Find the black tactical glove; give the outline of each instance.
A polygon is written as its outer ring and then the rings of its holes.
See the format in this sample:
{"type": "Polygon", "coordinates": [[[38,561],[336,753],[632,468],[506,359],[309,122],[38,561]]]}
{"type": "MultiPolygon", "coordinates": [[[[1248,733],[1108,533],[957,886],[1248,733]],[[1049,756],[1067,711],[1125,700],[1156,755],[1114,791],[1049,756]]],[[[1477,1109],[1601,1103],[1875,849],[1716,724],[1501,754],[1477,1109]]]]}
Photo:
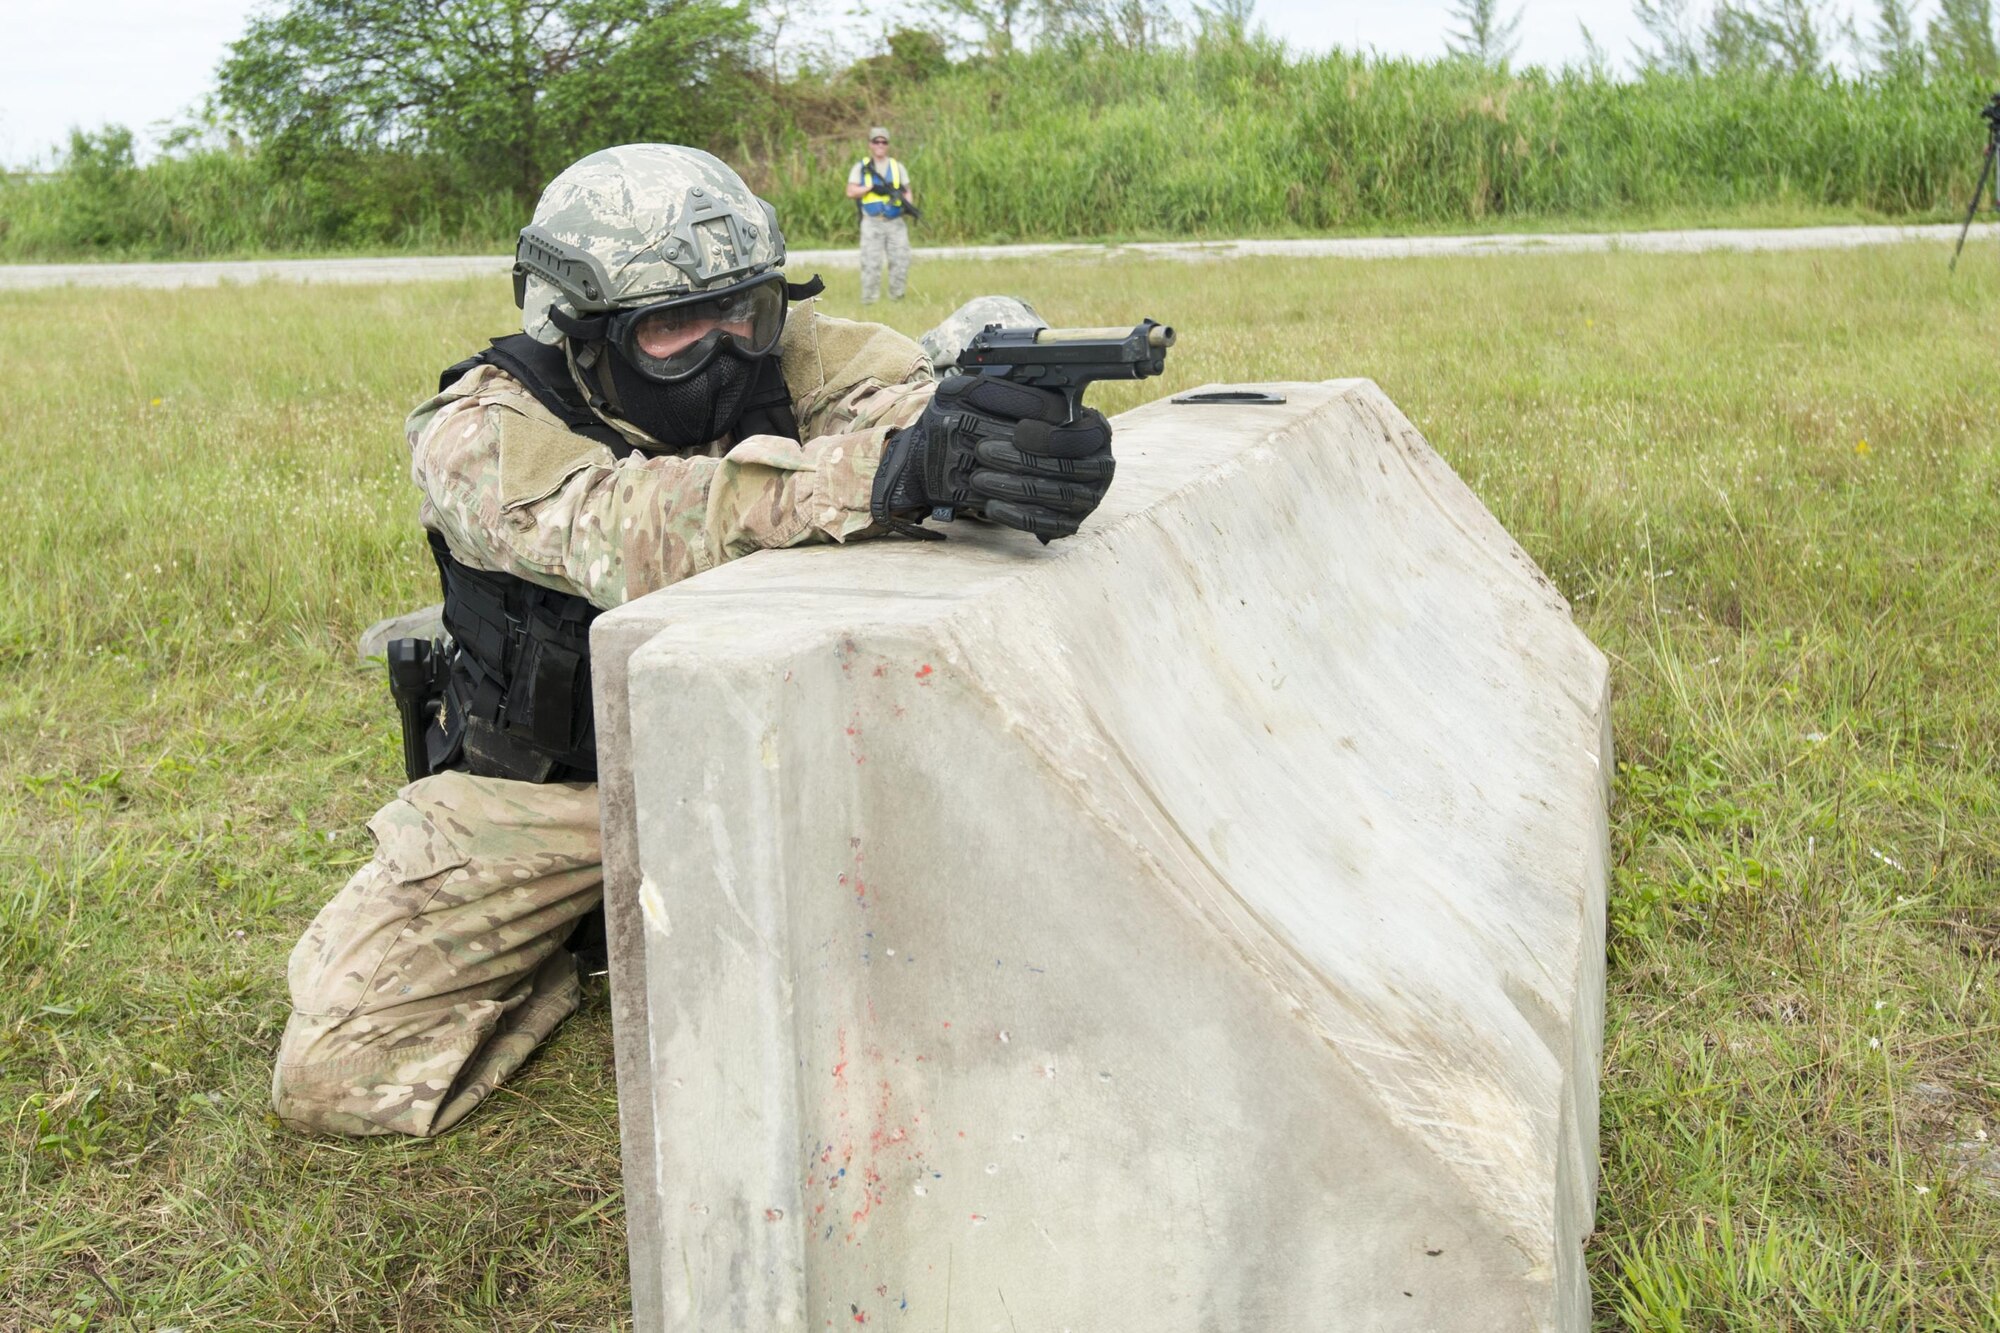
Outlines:
{"type": "Polygon", "coordinates": [[[968,513],[1034,534],[1044,542],[1071,534],[1102,499],[1114,475],[1110,424],[1096,409],[1080,408],[1074,421],[1065,424],[1069,406],[1061,394],[988,376],[955,375],[941,382],[920,421],[892,437],[873,487],[872,510],[876,520],[909,535],[934,536],[913,522],[941,509],[940,518],[968,513]]]}

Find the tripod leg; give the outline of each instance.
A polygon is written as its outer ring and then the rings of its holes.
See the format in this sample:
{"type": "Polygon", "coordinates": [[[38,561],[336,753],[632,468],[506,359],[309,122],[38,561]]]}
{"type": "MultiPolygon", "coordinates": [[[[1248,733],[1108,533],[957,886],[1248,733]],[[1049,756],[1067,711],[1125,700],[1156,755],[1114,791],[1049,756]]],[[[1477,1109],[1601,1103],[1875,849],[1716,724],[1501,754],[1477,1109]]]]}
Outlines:
{"type": "MultiPolygon", "coordinates": [[[[1965,221],[1947,271],[1955,271],[1955,265],[1962,251],[1978,208],[1986,189],[1988,179],[1994,168],[1996,149],[2000,149],[2000,134],[1989,138],[1989,142],[1965,221]]],[[[2000,181],[1995,181],[1996,196],[2000,196],[2000,181]]]]}

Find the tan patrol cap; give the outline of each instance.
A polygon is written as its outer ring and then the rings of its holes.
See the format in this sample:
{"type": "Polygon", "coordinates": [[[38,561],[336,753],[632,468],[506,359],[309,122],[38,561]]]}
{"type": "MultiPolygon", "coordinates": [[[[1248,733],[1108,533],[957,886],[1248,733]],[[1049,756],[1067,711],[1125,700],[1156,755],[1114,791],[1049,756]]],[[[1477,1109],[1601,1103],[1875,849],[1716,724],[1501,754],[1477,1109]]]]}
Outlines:
{"type": "Polygon", "coordinates": [[[886,140],[889,138],[889,130],[884,127],[879,126],[870,128],[869,135],[870,142],[878,138],[886,140]]]}

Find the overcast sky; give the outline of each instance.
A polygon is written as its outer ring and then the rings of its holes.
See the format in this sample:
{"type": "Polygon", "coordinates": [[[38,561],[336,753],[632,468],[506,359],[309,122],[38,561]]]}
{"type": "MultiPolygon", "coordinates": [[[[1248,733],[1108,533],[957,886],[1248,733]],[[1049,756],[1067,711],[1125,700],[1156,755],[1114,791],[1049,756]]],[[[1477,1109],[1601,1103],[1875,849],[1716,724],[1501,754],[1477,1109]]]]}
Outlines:
{"type": "MultiPolygon", "coordinates": [[[[147,147],[157,140],[155,127],[182,114],[208,92],[228,42],[240,34],[258,0],[100,0],[75,8],[49,0],[0,0],[5,40],[0,42],[0,164],[16,166],[49,161],[51,146],[65,140],[70,127],[96,128],[108,122],[130,125],[147,147]]],[[[1320,51],[1335,45],[1397,54],[1434,55],[1443,51],[1452,0],[1403,0],[1399,3],[1363,3],[1356,0],[1257,0],[1257,20],[1292,46],[1320,51]]],[[[1520,61],[1553,65],[1582,58],[1579,22],[1588,24],[1600,45],[1622,60],[1639,34],[1627,0],[1524,0],[1520,61]]],[[[1833,0],[1836,12],[1851,13],[1856,0],[1833,0]]]]}

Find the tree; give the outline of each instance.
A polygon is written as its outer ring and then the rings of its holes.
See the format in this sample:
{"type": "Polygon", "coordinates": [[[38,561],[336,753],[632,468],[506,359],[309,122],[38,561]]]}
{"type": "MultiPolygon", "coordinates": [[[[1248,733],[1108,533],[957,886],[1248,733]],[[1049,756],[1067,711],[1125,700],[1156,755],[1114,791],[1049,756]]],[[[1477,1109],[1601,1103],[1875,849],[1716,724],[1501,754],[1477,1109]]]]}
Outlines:
{"type": "Polygon", "coordinates": [[[739,105],[753,28],[741,0],[291,0],[285,8],[253,19],[220,68],[218,99],[261,142],[302,171],[329,157],[381,149],[423,150],[451,159],[478,188],[506,188],[530,204],[548,177],[585,151],[632,140],[703,142],[725,129],[739,105]]]}
{"type": "Polygon", "coordinates": [[[1156,49],[1177,37],[1182,25],[1169,0],[1038,0],[1037,10],[1042,41],[1084,40],[1097,42],[1107,47],[1141,51],[1156,49]]]}
{"type": "Polygon", "coordinates": [[[759,47],[763,53],[764,72],[772,85],[778,84],[784,76],[785,35],[787,30],[810,25],[819,15],[822,0],[756,0],[755,9],[759,47]]]}
{"type": "Polygon", "coordinates": [[[1008,55],[1020,45],[1025,45],[1026,33],[1022,30],[1032,11],[1031,0],[940,0],[939,8],[947,15],[976,24],[980,31],[980,44],[988,56],[997,57],[1008,55]]]}
{"type": "Polygon", "coordinates": [[[1499,11],[1499,0],[1456,0],[1449,14],[1459,26],[1447,33],[1447,45],[1452,54],[1491,67],[1503,66],[1519,47],[1518,31],[1523,11],[1517,8],[1511,17],[1501,18],[1499,11]]]}
{"type": "Polygon", "coordinates": [[[925,28],[903,27],[890,32],[886,38],[889,58],[894,71],[899,78],[913,82],[923,82],[949,70],[951,63],[944,39],[936,33],[925,28]]]}
{"type": "Polygon", "coordinates": [[[1707,66],[1720,70],[1770,69],[1796,73],[1812,73],[1824,69],[1827,57],[1823,32],[1827,20],[1819,0],[1759,0],[1752,6],[1723,1],[1713,10],[1703,40],[1707,66]]]}
{"type": "Polygon", "coordinates": [[[1584,70],[1594,78],[1600,80],[1609,80],[1612,75],[1610,55],[1595,38],[1588,25],[1579,20],[1578,28],[1584,47],[1584,70]]]}
{"type": "Polygon", "coordinates": [[[1968,73],[1990,80],[2000,71],[2000,53],[1996,53],[1991,0],[1940,0],[1939,13],[1929,24],[1928,43],[1932,57],[1941,69],[1968,73]]]}
{"type": "Polygon", "coordinates": [[[1921,73],[1924,61],[1922,45],[1917,32],[1911,0],[1878,0],[1878,9],[1871,47],[1876,66],[1881,72],[1893,76],[1921,73]]]}
{"type": "Polygon", "coordinates": [[[1213,0],[1212,4],[1194,0],[1193,12],[1196,31],[1202,38],[1212,42],[1241,43],[1247,39],[1255,16],[1256,0],[1213,0]]]}
{"type": "Polygon", "coordinates": [[[1690,74],[1698,72],[1701,63],[1689,10],[1689,0],[1635,0],[1633,14],[1650,39],[1650,45],[1634,44],[1635,53],[1644,69],[1656,72],[1690,74]]]}
{"type": "Polygon", "coordinates": [[[1721,71],[1739,71],[1765,68],[1768,63],[1768,54],[1755,17],[1747,7],[1723,1],[1712,12],[1703,35],[1704,62],[1709,69],[1721,71]]]}
{"type": "Polygon", "coordinates": [[[1760,0],[1755,12],[1755,24],[1775,66],[1794,73],[1819,72],[1827,63],[1826,33],[1830,20],[1822,8],[1823,0],[1760,0]]]}

